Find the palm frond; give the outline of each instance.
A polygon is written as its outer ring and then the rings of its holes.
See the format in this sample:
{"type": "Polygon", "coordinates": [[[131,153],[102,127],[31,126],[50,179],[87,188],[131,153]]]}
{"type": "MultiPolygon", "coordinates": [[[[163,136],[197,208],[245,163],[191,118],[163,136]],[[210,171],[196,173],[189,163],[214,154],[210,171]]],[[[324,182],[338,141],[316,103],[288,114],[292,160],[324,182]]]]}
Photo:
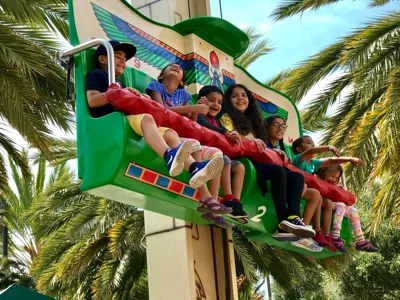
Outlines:
{"type": "Polygon", "coordinates": [[[314,1],[304,0],[284,0],[282,5],[276,8],[272,13],[270,17],[273,21],[278,21],[295,15],[300,14],[308,10],[316,10],[323,6],[339,2],[344,0],[318,0],[314,1]]]}
{"type": "Polygon", "coordinates": [[[66,38],[67,40],[69,36],[68,27],[68,0],[47,0],[25,1],[19,1],[5,0],[1,2],[1,7],[3,14],[9,16],[22,23],[28,23],[37,24],[46,29],[55,31],[56,30],[66,38]]]}
{"type": "Polygon", "coordinates": [[[245,68],[251,65],[256,60],[272,51],[274,49],[270,45],[270,39],[261,39],[262,35],[258,33],[256,26],[251,26],[244,29],[244,30],[250,39],[250,45],[246,50],[239,58],[235,60],[235,63],[245,68]]]}
{"type": "Polygon", "coordinates": [[[284,90],[284,88],[283,84],[284,84],[286,79],[291,77],[291,74],[293,70],[293,68],[289,68],[287,69],[282,71],[276,75],[272,77],[272,78],[265,81],[264,82],[265,85],[269,86],[278,90],[284,90]]]}
{"type": "Polygon", "coordinates": [[[376,7],[385,5],[391,2],[395,2],[392,0],[373,0],[371,4],[369,5],[372,7],[376,7]]]}
{"type": "Polygon", "coordinates": [[[341,68],[339,61],[342,52],[346,42],[342,40],[326,48],[319,53],[301,62],[299,67],[293,69],[290,73],[290,77],[285,80],[281,83],[282,91],[289,95],[296,103],[300,101],[315,84],[329,75],[341,68]]]}

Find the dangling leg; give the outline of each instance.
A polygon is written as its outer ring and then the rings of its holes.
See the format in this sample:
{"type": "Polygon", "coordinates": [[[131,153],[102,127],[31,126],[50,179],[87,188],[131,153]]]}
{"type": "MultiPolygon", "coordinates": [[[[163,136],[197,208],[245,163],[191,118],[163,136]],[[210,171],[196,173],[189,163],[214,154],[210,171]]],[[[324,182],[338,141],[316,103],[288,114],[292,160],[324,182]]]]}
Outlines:
{"type": "Polygon", "coordinates": [[[341,252],[347,252],[347,250],[344,245],[344,241],[341,239],[340,234],[343,218],[345,216],[346,210],[346,205],[343,203],[337,202],[333,202],[334,208],[335,210],[333,220],[331,239],[331,241],[335,248],[339,250],[341,252]]]}
{"type": "Polygon", "coordinates": [[[378,248],[373,246],[367,241],[365,239],[362,230],[358,213],[358,211],[355,207],[351,206],[347,206],[346,212],[345,216],[349,218],[352,226],[353,231],[356,237],[356,250],[368,252],[377,252],[378,248]]]}

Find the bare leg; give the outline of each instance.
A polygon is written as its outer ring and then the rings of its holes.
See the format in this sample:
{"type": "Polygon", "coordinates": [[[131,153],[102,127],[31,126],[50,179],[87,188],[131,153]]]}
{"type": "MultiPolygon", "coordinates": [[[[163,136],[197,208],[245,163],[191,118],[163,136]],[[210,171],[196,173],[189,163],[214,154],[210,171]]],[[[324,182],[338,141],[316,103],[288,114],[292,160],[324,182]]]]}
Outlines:
{"type": "Polygon", "coordinates": [[[228,195],[232,194],[231,183],[231,163],[230,163],[225,166],[224,167],[221,173],[221,184],[223,195],[228,195]]]}
{"type": "Polygon", "coordinates": [[[307,188],[307,189],[304,195],[303,194],[303,199],[307,201],[303,214],[303,221],[305,225],[309,225],[310,222],[312,217],[315,213],[321,198],[319,191],[315,189],[307,188]]]}
{"type": "MultiPolygon", "coordinates": [[[[211,194],[209,190],[208,190],[206,185],[199,187],[198,189],[200,196],[200,200],[204,201],[205,200],[210,199],[208,198],[213,197],[208,203],[220,203],[215,199],[211,194]]],[[[199,200],[199,205],[197,206],[201,206],[201,204],[199,200]]]]}
{"type": "Polygon", "coordinates": [[[170,129],[165,132],[163,137],[167,145],[171,148],[175,148],[181,143],[180,139],[178,135],[174,130],[170,129]]]}
{"type": "Polygon", "coordinates": [[[169,148],[163,137],[161,135],[158,130],[158,128],[152,116],[146,114],[143,118],[141,123],[141,127],[142,129],[144,138],[147,144],[161,157],[163,157],[165,152],[169,149],[169,148]]]}
{"type": "Polygon", "coordinates": [[[306,184],[305,183],[303,188],[302,195],[302,200],[304,195],[306,193],[307,189],[308,188],[306,184]]]}
{"type": "Polygon", "coordinates": [[[201,160],[201,149],[200,151],[196,151],[191,154],[195,161],[200,162],[201,160]]]}
{"type": "Polygon", "coordinates": [[[322,221],[322,229],[324,233],[325,236],[328,236],[330,232],[331,221],[332,219],[332,214],[334,207],[334,206],[331,200],[324,198],[323,197],[322,206],[323,210],[322,221]]]}
{"type": "MultiPolygon", "coordinates": [[[[221,175],[219,175],[209,181],[208,183],[208,187],[211,194],[215,199],[218,199],[218,194],[221,181],[221,175]]],[[[224,168],[223,171],[225,168],[224,166],[224,168]]]]}
{"type": "Polygon", "coordinates": [[[232,171],[233,174],[232,179],[232,187],[233,195],[235,199],[240,199],[242,190],[245,172],[245,169],[243,164],[238,164],[232,171]]]}
{"type": "Polygon", "coordinates": [[[314,230],[317,232],[321,231],[320,223],[321,221],[321,212],[322,198],[320,195],[320,199],[317,206],[314,214],[312,218],[312,222],[314,230]]]}

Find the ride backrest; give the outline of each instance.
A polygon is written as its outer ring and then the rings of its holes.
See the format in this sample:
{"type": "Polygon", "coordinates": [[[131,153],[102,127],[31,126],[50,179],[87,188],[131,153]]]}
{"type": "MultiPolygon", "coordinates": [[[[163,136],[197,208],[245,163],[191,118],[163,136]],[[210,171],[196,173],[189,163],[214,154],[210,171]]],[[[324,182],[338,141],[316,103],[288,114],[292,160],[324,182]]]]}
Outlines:
{"type": "MultiPolygon", "coordinates": [[[[124,85],[128,87],[132,87],[138,90],[143,93],[145,93],[146,88],[150,82],[156,81],[155,79],[140,71],[131,67],[127,67],[123,75],[122,74],[119,78],[124,85]]],[[[84,62],[85,60],[85,76],[92,70],[96,67],[96,62],[95,49],[91,49],[84,51],[81,55],[85,56],[84,62]]]]}

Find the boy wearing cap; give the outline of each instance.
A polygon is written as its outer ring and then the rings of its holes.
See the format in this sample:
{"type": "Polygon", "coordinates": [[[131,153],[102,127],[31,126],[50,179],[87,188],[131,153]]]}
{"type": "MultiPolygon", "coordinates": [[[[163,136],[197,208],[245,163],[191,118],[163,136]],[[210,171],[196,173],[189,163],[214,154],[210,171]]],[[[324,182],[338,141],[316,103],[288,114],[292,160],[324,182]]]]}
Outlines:
{"type": "MultiPolygon", "coordinates": [[[[212,160],[205,162],[197,162],[190,156],[193,144],[188,141],[180,142],[180,138],[174,130],[167,128],[157,126],[152,116],[148,114],[128,115],[127,117],[128,121],[135,132],[144,137],[146,142],[157,154],[165,159],[167,168],[171,176],[177,176],[185,169],[191,171],[189,184],[195,188],[199,188],[200,197],[207,199],[210,195],[205,185],[207,181],[219,175],[222,169],[222,164],[219,164],[218,160],[212,160]]],[[[99,46],[96,51],[96,58],[97,68],[88,73],[86,83],[86,87],[87,99],[91,114],[95,118],[102,117],[116,110],[108,101],[106,97],[106,93],[108,89],[108,66],[107,53],[104,46],[99,46]]],[[[129,90],[135,94],[141,96],[140,92],[132,88],[126,87],[116,78],[122,75],[126,68],[126,61],[132,58],[136,52],[136,47],[130,44],[113,40],[108,42],[113,46],[116,81],[122,88],[129,90]]]]}

